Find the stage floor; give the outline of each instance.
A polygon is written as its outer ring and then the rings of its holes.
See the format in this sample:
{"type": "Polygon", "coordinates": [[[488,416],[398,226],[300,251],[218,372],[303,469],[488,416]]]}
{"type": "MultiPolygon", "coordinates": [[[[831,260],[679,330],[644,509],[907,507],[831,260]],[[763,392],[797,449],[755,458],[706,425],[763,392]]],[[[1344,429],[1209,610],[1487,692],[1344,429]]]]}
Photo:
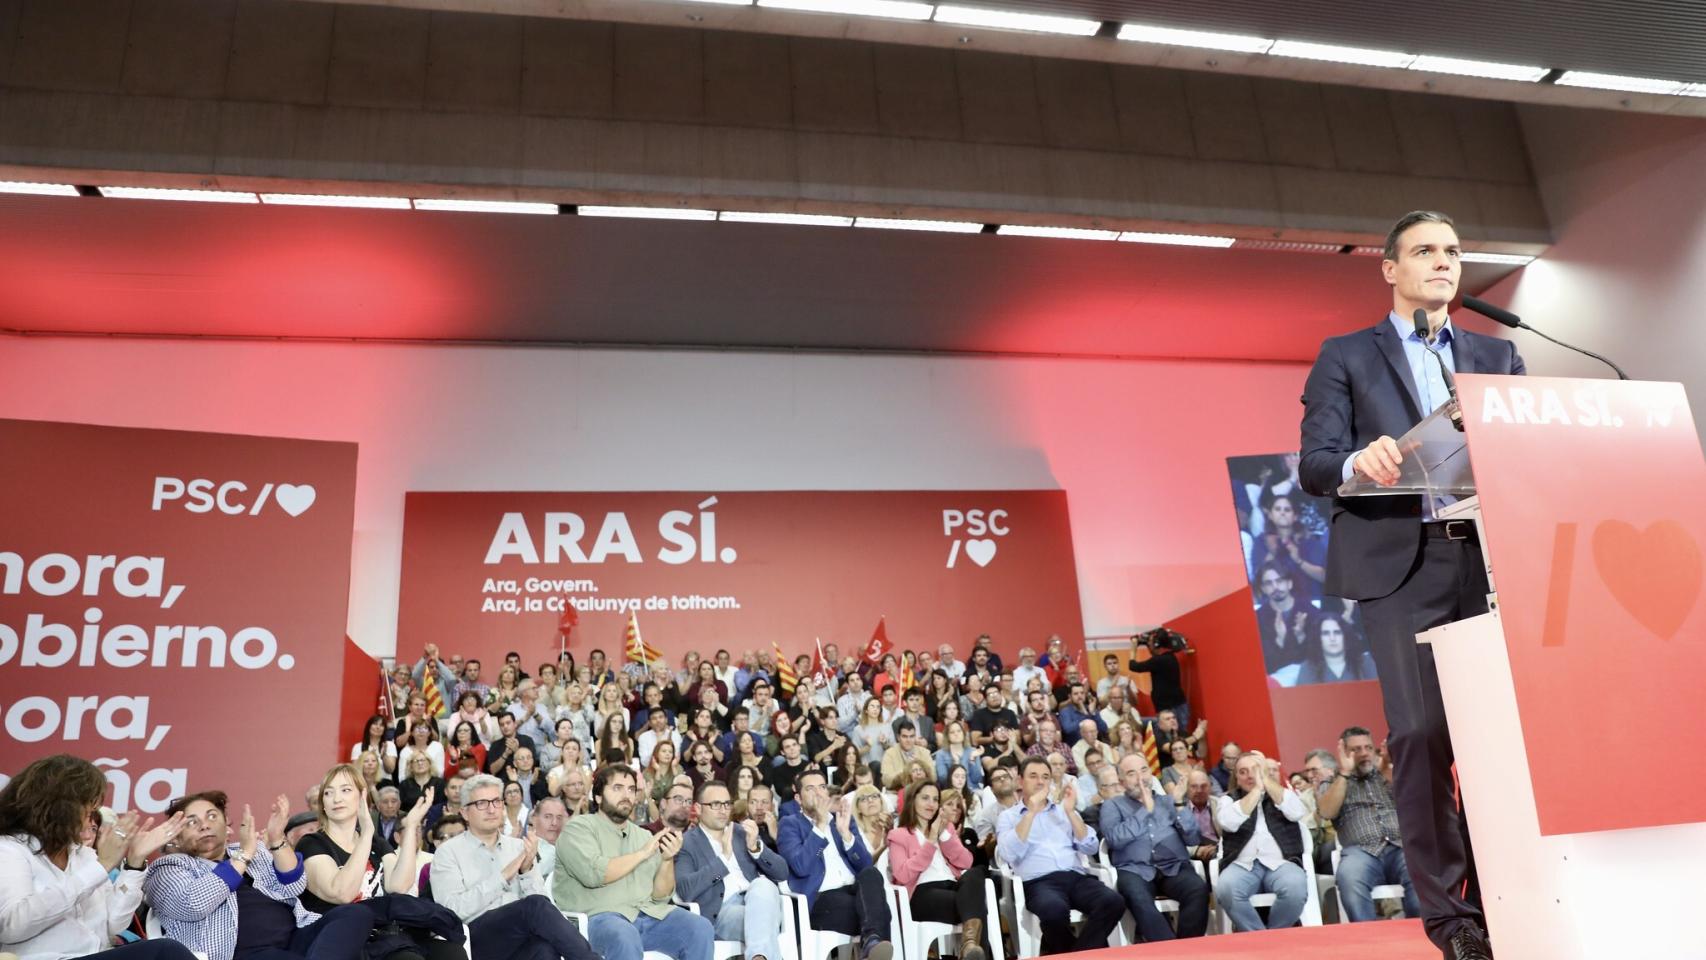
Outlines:
{"type": "Polygon", "coordinates": [[[1442,954],[1423,934],[1420,920],[1404,919],[1222,935],[1166,943],[1146,944],[1069,954],[1080,960],[1203,960],[1207,958],[1260,957],[1264,960],[1440,960],[1442,954]]]}

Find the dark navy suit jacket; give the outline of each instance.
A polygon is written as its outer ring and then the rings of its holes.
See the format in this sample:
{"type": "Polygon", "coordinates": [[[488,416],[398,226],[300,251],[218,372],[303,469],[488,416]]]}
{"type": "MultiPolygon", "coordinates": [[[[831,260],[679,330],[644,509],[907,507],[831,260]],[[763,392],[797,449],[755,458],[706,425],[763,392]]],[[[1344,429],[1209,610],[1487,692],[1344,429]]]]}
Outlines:
{"type": "MultiPolygon", "coordinates": [[[[1391,320],[1384,316],[1376,326],[1325,340],[1304,387],[1299,470],[1300,485],[1312,496],[1332,496],[1341,482],[1345,459],[1382,435],[1397,438],[1423,420],[1418,390],[1401,340],[1391,320]]],[[[1356,600],[1382,598],[1399,588],[1422,548],[1420,496],[1334,497],[1324,594],[1356,600]]],[[[1524,374],[1525,367],[1512,342],[1466,331],[1454,323],[1451,347],[1457,373],[1524,374]]]]}
{"type": "MultiPolygon", "coordinates": [[[[802,813],[796,813],[781,820],[779,826],[778,847],[788,866],[790,890],[806,895],[808,908],[813,907],[824,877],[825,869],[823,854],[828,842],[815,832],[812,822],[802,813]]],[[[853,843],[851,849],[844,846],[839,832],[830,821],[830,830],[836,849],[853,875],[874,864],[857,825],[852,829],[853,843]]]]}
{"type": "MultiPolygon", "coordinates": [[[[704,918],[715,924],[723,902],[727,866],[712,848],[711,843],[703,831],[695,827],[688,830],[677,858],[676,871],[676,894],[681,900],[697,903],[704,918]]],[[[787,878],[787,867],[780,855],[768,847],[762,847],[756,858],[748,851],[744,828],[738,824],[730,824],[728,828],[733,831],[736,861],[749,882],[760,874],[781,885],[787,878]]]]}

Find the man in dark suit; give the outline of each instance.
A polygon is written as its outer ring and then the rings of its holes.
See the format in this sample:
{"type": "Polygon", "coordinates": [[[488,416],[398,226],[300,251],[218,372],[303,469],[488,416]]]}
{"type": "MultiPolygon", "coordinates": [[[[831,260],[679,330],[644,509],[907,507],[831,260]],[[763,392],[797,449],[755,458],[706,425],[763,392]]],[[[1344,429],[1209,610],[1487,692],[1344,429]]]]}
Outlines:
{"type": "MultiPolygon", "coordinates": [[[[1417,632],[1485,612],[1488,584],[1472,523],[1435,521],[1433,506],[1414,494],[1334,499],[1324,594],[1357,600],[1379,672],[1396,771],[1395,800],[1428,936],[1450,960],[1490,959],[1466,824],[1455,798],[1452,748],[1431,648],[1414,642],[1417,632]]],[[[1455,329],[1446,313],[1460,282],[1460,244],[1449,216],[1418,210],[1399,219],[1387,237],[1381,271],[1393,294],[1393,311],[1369,329],[1325,340],[1305,386],[1299,478],[1308,494],[1327,497],[1355,473],[1388,487],[1398,481],[1402,457],[1395,440],[1449,399],[1443,377],[1414,328],[1414,311],[1424,310],[1441,359],[1458,373],[1523,374],[1525,366],[1510,342],[1455,329]]]]}
{"type": "Polygon", "coordinates": [[[719,940],[739,940],[745,945],[744,956],[748,960],[782,960],[778,938],[782,923],[780,886],[787,878],[787,866],[782,857],[739,824],[729,823],[731,804],[728,786],[716,781],[706,781],[697,793],[698,825],[686,831],[676,874],[676,896],[683,901],[697,904],[701,915],[712,923],[719,940]]]}
{"type": "Polygon", "coordinates": [[[815,929],[830,930],[857,938],[859,960],[891,960],[894,951],[889,936],[892,916],[884,889],[884,879],[875,866],[862,835],[854,822],[850,800],[831,801],[823,773],[811,768],[797,780],[799,811],[781,819],[778,848],[788,865],[790,890],[806,898],[810,922],[815,929]]]}

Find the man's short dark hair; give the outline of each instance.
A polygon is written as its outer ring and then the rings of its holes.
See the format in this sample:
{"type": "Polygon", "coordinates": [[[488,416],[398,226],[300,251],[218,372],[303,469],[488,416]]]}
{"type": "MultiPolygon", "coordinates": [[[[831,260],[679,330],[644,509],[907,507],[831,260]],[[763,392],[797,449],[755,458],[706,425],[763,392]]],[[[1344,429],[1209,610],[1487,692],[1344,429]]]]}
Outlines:
{"type": "Polygon", "coordinates": [[[1259,585],[1267,572],[1271,571],[1275,573],[1279,578],[1287,580],[1294,580],[1293,575],[1273,561],[1266,561],[1258,568],[1256,580],[1259,585]]]}
{"type": "Polygon", "coordinates": [[[505,657],[506,661],[511,658],[520,659],[520,655],[518,651],[511,650],[507,653],[505,657]]]}
{"type": "Polygon", "coordinates": [[[1440,223],[1455,230],[1454,220],[1445,213],[1428,210],[1414,210],[1399,218],[1391,228],[1386,238],[1382,257],[1386,260],[1396,261],[1399,255],[1398,244],[1402,234],[1415,225],[1422,223],[1440,223]]]}
{"type": "Polygon", "coordinates": [[[1016,770],[1020,764],[1019,758],[1010,753],[1002,755],[997,761],[996,765],[997,769],[1003,768],[1007,768],[1011,770],[1016,770]]]}
{"type": "Polygon", "coordinates": [[[605,657],[605,652],[601,649],[592,649],[589,654],[589,660],[592,656],[605,657]]]}
{"type": "Polygon", "coordinates": [[[711,789],[720,789],[726,793],[730,793],[729,787],[720,780],[708,779],[699,786],[694,798],[697,803],[704,803],[707,791],[711,789]]]}
{"type": "Polygon", "coordinates": [[[498,719],[501,727],[503,720],[508,719],[513,724],[517,722],[515,716],[507,711],[503,711],[499,715],[498,719]]]}
{"type": "Polygon", "coordinates": [[[629,767],[622,763],[607,763],[595,772],[592,787],[593,795],[601,797],[604,790],[611,780],[621,777],[625,777],[638,783],[635,772],[629,767]]]}
{"type": "Polygon", "coordinates": [[[219,810],[222,816],[226,814],[228,799],[227,794],[222,791],[213,790],[200,792],[183,796],[172,801],[163,814],[168,818],[185,810],[191,804],[198,801],[205,801],[219,810]]]}
{"type": "Polygon", "coordinates": [[[901,719],[895,723],[894,728],[897,734],[904,732],[909,732],[916,733],[918,728],[909,720],[905,719],[901,719]]]}
{"type": "Polygon", "coordinates": [[[923,698],[926,692],[920,687],[915,685],[906,689],[903,694],[903,700],[915,696],[923,698]]]}
{"type": "Polygon", "coordinates": [[[477,658],[470,658],[464,661],[464,667],[471,665],[481,665],[481,661],[477,658]]]}
{"type": "Polygon", "coordinates": [[[1370,730],[1361,726],[1354,725],[1345,728],[1341,735],[1341,739],[1348,741],[1351,737],[1364,736],[1372,738],[1372,734],[1370,730]]]}
{"type": "Polygon", "coordinates": [[[798,745],[800,742],[799,738],[793,734],[789,734],[780,738],[779,742],[779,746],[784,746],[791,741],[798,745]]]}
{"type": "Polygon", "coordinates": [[[1040,765],[1046,770],[1050,769],[1048,761],[1045,757],[1037,755],[1028,755],[1019,763],[1019,773],[1022,778],[1032,766],[1040,765]]]}

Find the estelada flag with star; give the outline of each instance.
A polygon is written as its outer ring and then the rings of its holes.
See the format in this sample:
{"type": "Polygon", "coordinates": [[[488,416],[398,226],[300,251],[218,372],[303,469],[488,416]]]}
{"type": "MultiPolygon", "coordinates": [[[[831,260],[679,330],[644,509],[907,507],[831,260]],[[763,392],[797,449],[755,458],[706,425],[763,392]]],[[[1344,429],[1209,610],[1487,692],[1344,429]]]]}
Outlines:
{"type": "Polygon", "coordinates": [[[895,647],[886,634],[886,618],[880,617],[871,639],[864,649],[863,655],[864,659],[872,664],[880,667],[883,656],[890,652],[895,647]]]}

